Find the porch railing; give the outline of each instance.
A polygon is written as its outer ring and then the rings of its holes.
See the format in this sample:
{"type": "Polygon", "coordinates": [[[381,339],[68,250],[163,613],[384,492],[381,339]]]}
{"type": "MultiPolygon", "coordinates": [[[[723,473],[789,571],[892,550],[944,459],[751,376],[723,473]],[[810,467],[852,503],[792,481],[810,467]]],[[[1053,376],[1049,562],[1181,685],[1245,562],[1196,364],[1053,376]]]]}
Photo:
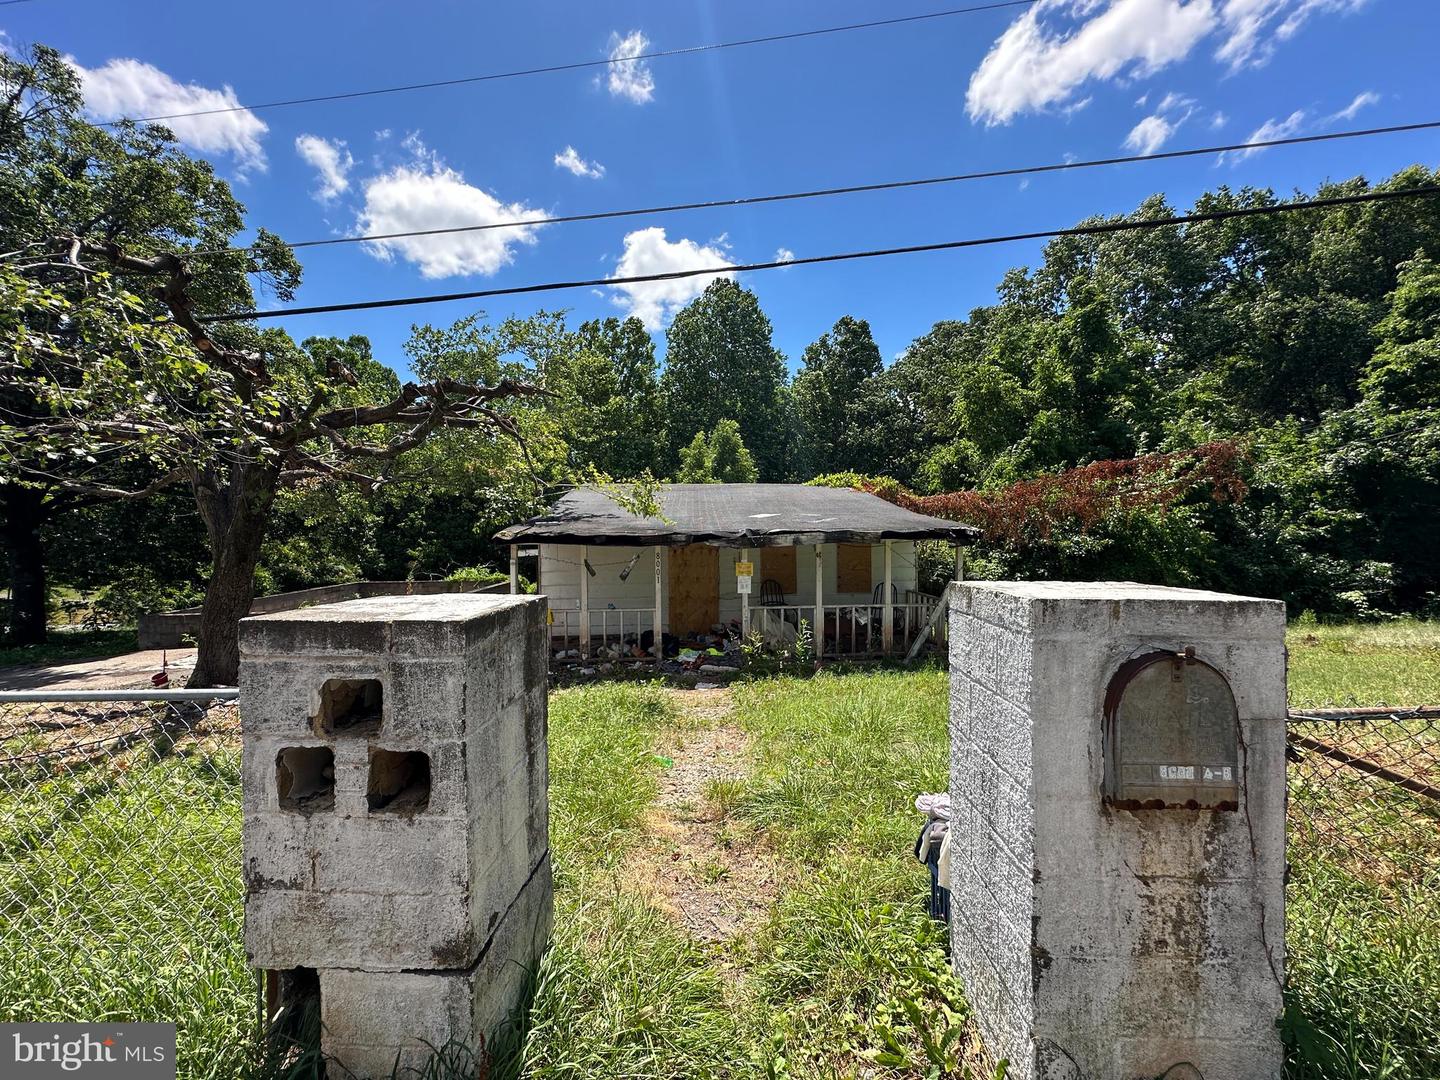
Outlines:
{"type": "Polygon", "coordinates": [[[891,608],[892,634],[890,653],[903,655],[931,618],[940,598],[907,590],[905,601],[886,605],[882,603],[847,603],[822,605],[823,620],[817,619],[815,605],[782,605],[751,607],[750,628],[768,648],[792,650],[801,636],[802,625],[810,636],[813,648],[824,658],[836,658],[884,655],[884,613],[887,606],[891,608]]]}
{"type": "Polygon", "coordinates": [[[584,618],[588,614],[589,638],[589,658],[623,661],[654,661],[654,655],[634,656],[634,648],[638,647],[643,635],[654,630],[655,622],[653,609],[592,608],[586,614],[576,609],[552,609],[550,631],[552,655],[556,660],[573,662],[582,658],[584,650],[581,633],[584,618]]]}
{"type": "MultiPolygon", "coordinates": [[[[750,606],[750,631],[765,647],[777,651],[793,651],[804,630],[811,637],[810,649],[824,658],[872,657],[884,655],[884,613],[887,605],[880,603],[844,603],[822,605],[823,620],[817,618],[815,604],[750,606]]],[[[641,662],[655,660],[652,652],[636,657],[635,652],[645,634],[655,629],[654,611],[650,608],[595,608],[588,611],[588,659],[641,662]]],[[[890,654],[903,656],[934,613],[940,598],[913,590],[905,590],[904,600],[891,603],[892,635],[890,654]]],[[[573,663],[586,658],[581,629],[586,614],[576,609],[551,609],[550,637],[553,660],[573,663]]],[[[938,634],[944,637],[943,620],[938,634]]]]}

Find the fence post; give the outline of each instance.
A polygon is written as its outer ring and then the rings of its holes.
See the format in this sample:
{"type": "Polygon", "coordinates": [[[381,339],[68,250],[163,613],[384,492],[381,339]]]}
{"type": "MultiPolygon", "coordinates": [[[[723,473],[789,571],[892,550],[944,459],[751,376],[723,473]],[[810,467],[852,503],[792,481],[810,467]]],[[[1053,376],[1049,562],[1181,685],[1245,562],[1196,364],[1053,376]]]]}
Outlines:
{"type": "Polygon", "coordinates": [[[1283,1008],[1285,823],[1285,605],[1275,601],[1125,583],[977,582],[954,585],[951,600],[951,954],[990,1056],[1009,1058],[1011,1075],[1031,1079],[1183,1075],[1258,1080],[1281,1075],[1283,1054],[1277,1024],[1283,1008]]]}
{"type": "Polygon", "coordinates": [[[323,1052],[346,1074],[362,1079],[422,1068],[435,1048],[457,1039],[478,1051],[519,1005],[548,936],[552,917],[547,805],[546,693],[548,646],[543,597],[458,595],[360,600],[246,619],[240,624],[246,946],[254,965],[287,971],[288,984],[318,988],[323,1052]]]}

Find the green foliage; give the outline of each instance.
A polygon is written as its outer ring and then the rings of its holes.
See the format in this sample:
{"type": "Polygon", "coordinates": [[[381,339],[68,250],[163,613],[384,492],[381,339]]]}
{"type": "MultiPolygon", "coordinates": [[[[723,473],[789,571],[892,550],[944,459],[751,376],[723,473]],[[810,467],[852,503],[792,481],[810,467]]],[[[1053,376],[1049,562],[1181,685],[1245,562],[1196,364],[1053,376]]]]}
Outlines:
{"type": "Polygon", "coordinates": [[[694,484],[729,483],[753,483],[759,478],[753,457],[742,440],[738,423],[732,420],[722,418],[709,433],[697,432],[691,441],[681,452],[679,469],[676,475],[676,482],[694,484]]]}
{"type": "Polygon", "coordinates": [[[87,622],[98,628],[107,626],[136,627],[141,615],[168,611],[197,604],[202,595],[186,582],[174,582],[162,580],[151,571],[142,569],[110,583],[95,596],[91,602],[87,622]]]}
{"type": "Polygon", "coordinates": [[[788,469],[789,434],[786,360],[773,345],[771,323],[763,313],[754,294],[726,278],[713,282],[699,298],[677,313],[668,331],[665,367],[659,383],[671,453],[677,461],[686,442],[695,432],[712,431],[720,421],[735,418],[743,444],[752,450],[761,479],[784,480],[788,469]]]}
{"type": "Polygon", "coordinates": [[[804,350],[801,369],[792,383],[791,396],[797,434],[795,467],[804,475],[854,468],[858,460],[855,450],[863,445],[872,417],[868,416],[861,392],[867,382],[880,376],[884,364],[867,322],[845,315],[826,333],[804,350]]]}

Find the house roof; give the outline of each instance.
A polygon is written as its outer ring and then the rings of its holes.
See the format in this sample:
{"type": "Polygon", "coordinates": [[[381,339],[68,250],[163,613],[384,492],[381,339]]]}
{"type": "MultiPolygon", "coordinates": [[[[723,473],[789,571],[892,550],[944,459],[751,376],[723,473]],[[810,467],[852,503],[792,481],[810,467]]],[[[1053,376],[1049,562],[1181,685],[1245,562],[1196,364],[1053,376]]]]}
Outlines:
{"type": "Polygon", "coordinates": [[[937,539],[967,545],[979,536],[978,528],[915,513],[870,494],[855,490],[792,484],[662,484],[658,494],[663,518],[635,516],[621,509],[610,496],[591,488],[575,489],[558,500],[548,513],[499,531],[495,539],[507,543],[536,542],[600,545],[671,546],[699,543],[728,547],[758,547],[821,543],[872,543],[889,539],[937,539]]]}

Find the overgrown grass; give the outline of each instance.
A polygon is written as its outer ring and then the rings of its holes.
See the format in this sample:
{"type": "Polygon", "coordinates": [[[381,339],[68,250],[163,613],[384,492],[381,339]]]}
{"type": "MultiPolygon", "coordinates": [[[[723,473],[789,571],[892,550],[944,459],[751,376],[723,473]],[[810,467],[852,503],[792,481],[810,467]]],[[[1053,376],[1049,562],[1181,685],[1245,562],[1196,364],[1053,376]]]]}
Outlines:
{"type": "Polygon", "coordinates": [[[116,759],[51,777],[37,770],[6,769],[0,784],[0,1018],[9,1021],[178,1021],[181,1076],[220,1079],[236,1076],[245,1068],[255,1012],[255,982],[244,956],[241,922],[239,748],[154,757],[147,744],[116,759]]]}
{"type": "Polygon", "coordinates": [[[661,764],[648,751],[661,727],[681,722],[644,688],[614,686],[557,693],[551,712],[553,837],[562,886],[557,892],[557,934],[544,964],[520,1067],[532,1077],[844,1076],[881,1069],[887,1076],[922,1076],[955,1064],[964,999],[947,969],[943,930],[924,915],[926,875],[906,854],[914,829],[914,792],[944,786],[946,773],[944,675],[929,673],[761,680],[739,688],[736,718],[754,738],[755,768],[747,780],[722,784],[713,794],[746,826],[763,830],[783,865],[784,887],[771,917],[744,938],[711,947],[689,939],[622,873],[620,856],[639,839],[645,802],[632,792],[652,793],[661,764]],[[604,845],[592,843],[590,822],[601,822],[604,845]]]}
{"type": "Polygon", "coordinates": [[[1323,625],[1292,624],[1286,638],[1289,655],[1289,695],[1292,708],[1440,704],[1440,623],[1406,619],[1382,623],[1323,625]]]}

